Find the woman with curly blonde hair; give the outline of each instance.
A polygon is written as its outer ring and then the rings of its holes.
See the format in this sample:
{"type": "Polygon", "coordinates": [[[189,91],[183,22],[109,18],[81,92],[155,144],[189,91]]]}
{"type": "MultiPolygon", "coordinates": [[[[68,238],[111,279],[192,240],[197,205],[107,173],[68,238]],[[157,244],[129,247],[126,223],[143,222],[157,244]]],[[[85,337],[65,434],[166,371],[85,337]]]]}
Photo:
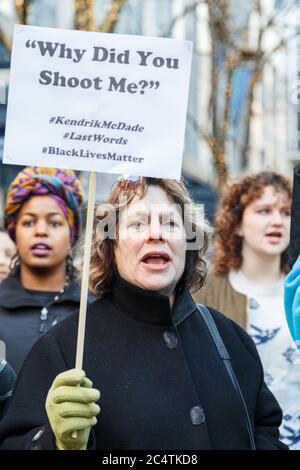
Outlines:
{"type": "Polygon", "coordinates": [[[273,396],[263,382],[263,371],[254,345],[244,331],[214,310],[196,306],[188,290],[201,286],[205,277],[205,253],[208,242],[208,229],[203,219],[197,216],[197,208],[192,202],[182,181],[148,178],[140,178],[135,181],[121,179],[113,188],[107,201],[98,210],[99,221],[94,234],[89,285],[97,300],[88,307],[85,340],[84,371],[74,368],[78,317],[70,318],[45,334],[32,351],[23,367],[18,385],[5,421],[0,429],[0,439],[3,443],[3,449],[59,449],[64,450],[103,449],[133,450],[184,449],[285,449],[278,439],[278,429],[281,419],[281,412],[273,396]],[[229,354],[232,358],[236,376],[227,370],[229,354]],[[218,336],[218,345],[223,339],[222,352],[216,348],[213,335],[218,336]],[[97,402],[100,396],[101,391],[101,414],[98,423],[96,417],[100,411],[97,402]],[[32,388],[36,396],[33,404],[31,398],[32,388]],[[227,360],[225,368],[223,360],[225,350],[227,360]]]}
{"type": "Polygon", "coordinates": [[[271,390],[275,395],[284,411],[284,420],[281,429],[282,440],[293,449],[300,448],[299,434],[300,430],[300,414],[299,401],[300,373],[299,356],[290,336],[285,317],[283,295],[284,276],[288,272],[287,249],[289,242],[291,202],[291,184],[287,178],[275,172],[266,171],[252,176],[247,176],[230,184],[225,192],[222,204],[216,215],[216,241],[212,273],[208,277],[207,284],[196,296],[197,300],[220,310],[243,327],[250,335],[256,344],[265,370],[265,379],[271,390]]]}

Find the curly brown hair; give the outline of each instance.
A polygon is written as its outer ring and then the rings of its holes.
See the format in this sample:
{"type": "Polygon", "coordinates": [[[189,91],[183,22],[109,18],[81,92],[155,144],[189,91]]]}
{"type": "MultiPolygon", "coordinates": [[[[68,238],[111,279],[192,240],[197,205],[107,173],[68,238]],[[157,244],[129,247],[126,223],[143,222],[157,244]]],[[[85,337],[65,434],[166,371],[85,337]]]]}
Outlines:
{"type": "Polygon", "coordinates": [[[119,214],[123,207],[130,204],[136,195],[142,199],[146,193],[149,186],[156,185],[163,189],[175,204],[180,206],[182,215],[184,222],[190,223],[195,234],[200,234],[202,242],[201,248],[196,250],[186,250],[186,257],[185,268],[181,279],[178,284],[183,285],[192,290],[198,290],[204,283],[206,275],[206,263],[205,254],[207,250],[209,241],[210,227],[201,216],[201,225],[199,222],[199,217],[198,209],[190,197],[183,181],[179,182],[175,180],[144,177],[138,178],[138,184],[131,188],[124,189],[121,184],[117,182],[113,187],[107,200],[97,208],[97,216],[98,222],[93,234],[92,249],[89,282],[90,291],[97,297],[101,297],[111,292],[113,279],[115,272],[115,248],[117,243],[119,214]],[[108,234],[109,227],[113,227],[113,233],[108,234]],[[126,201],[125,203],[120,202],[125,195],[126,201]]]}
{"type": "MultiPolygon", "coordinates": [[[[244,209],[256,199],[262,196],[264,189],[268,186],[272,186],[276,191],[286,193],[290,201],[292,197],[292,189],[290,180],[284,176],[272,171],[265,171],[255,175],[247,176],[240,179],[229,184],[225,191],[221,207],[217,212],[215,222],[216,231],[215,250],[213,269],[215,275],[223,275],[228,273],[230,269],[238,270],[242,264],[242,237],[236,234],[236,230],[242,221],[244,209]]],[[[288,272],[287,257],[287,249],[281,254],[281,269],[284,273],[288,272]]]]}

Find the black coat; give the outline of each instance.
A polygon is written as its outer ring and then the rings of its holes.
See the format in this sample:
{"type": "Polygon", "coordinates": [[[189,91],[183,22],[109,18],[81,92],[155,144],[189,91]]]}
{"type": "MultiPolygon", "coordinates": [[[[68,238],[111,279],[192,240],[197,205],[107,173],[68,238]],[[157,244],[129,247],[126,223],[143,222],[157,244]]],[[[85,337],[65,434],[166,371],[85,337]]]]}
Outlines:
{"type": "Polygon", "coordinates": [[[293,195],[292,205],[291,222],[291,227],[290,244],[288,250],[289,265],[291,269],[292,268],[298,257],[300,253],[300,164],[295,167],[294,172],[293,195]]]}
{"type": "MultiPolygon", "coordinates": [[[[30,291],[23,288],[18,276],[10,276],[0,284],[0,340],[4,341],[6,346],[6,359],[14,369],[18,373],[21,366],[26,356],[37,339],[55,323],[65,318],[75,311],[79,309],[80,293],[78,286],[73,283],[68,287],[58,301],[49,308],[49,312],[47,320],[42,322],[40,319],[41,313],[41,309],[45,306],[42,302],[43,293],[30,291]]],[[[50,299],[54,298],[55,293],[51,293],[50,299]]]]}
{"type": "MultiPolygon", "coordinates": [[[[101,410],[97,424],[92,430],[89,446],[99,449],[137,450],[190,449],[249,449],[249,443],[242,408],[208,331],[188,291],[184,289],[178,294],[171,314],[168,298],[160,294],[142,290],[117,277],[111,295],[96,301],[89,306],[85,342],[84,369],[87,375],[101,392],[100,404],[101,410]]],[[[55,327],[37,342],[26,360],[19,376],[15,392],[7,413],[0,426],[0,440],[3,444],[3,449],[55,449],[54,436],[49,425],[45,409],[46,395],[57,373],[74,367],[78,316],[72,316],[55,327]]],[[[286,447],[278,441],[278,428],[281,422],[282,414],[277,402],[264,383],[262,366],[254,344],[248,335],[237,325],[216,311],[210,309],[231,357],[253,423],[257,449],[278,449],[286,447]]]]}

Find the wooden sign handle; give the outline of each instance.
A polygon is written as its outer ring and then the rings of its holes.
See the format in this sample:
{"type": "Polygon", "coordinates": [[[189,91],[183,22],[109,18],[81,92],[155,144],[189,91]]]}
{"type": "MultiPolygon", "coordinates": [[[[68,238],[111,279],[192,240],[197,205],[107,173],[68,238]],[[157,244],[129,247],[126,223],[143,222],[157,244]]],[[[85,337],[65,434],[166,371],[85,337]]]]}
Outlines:
{"type": "MultiPolygon", "coordinates": [[[[83,259],[83,266],[81,290],[80,306],[77,341],[76,356],[75,368],[82,370],[84,347],[86,316],[89,281],[89,275],[91,252],[92,242],[93,226],[96,190],[96,172],[90,172],[89,183],[89,188],[87,208],[87,213],[85,237],[83,259]]],[[[71,435],[72,438],[77,438],[77,431],[73,431],[71,435]]]]}

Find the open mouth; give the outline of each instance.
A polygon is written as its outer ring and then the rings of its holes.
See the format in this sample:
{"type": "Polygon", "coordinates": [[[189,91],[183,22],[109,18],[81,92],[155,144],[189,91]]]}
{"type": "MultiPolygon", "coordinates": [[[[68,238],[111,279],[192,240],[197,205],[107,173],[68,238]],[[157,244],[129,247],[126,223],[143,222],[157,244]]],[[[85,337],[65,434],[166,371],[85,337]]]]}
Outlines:
{"type": "Polygon", "coordinates": [[[46,256],[50,253],[51,249],[49,245],[42,243],[36,243],[38,244],[34,244],[31,248],[32,253],[36,256],[41,256],[39,257],[46,256]]]}
{"type": "Polygon", "coordinates": [[[275,242],[279,242],[282,238],[282,234],[279,232],[274,232],[276,231],[272,232],[271,232],[266,235],[266,237],[270,240],[268,241],[275,242]]]}
{"type": "Polygon", "coordinates": [[[155,267],[160,268],[164,267],[169,263],[171,259],[169,255],[167,253],[161,252],[150,252],[152,253],[148,253],[142,258],[141,262],[150,267],[155,267]]]}

